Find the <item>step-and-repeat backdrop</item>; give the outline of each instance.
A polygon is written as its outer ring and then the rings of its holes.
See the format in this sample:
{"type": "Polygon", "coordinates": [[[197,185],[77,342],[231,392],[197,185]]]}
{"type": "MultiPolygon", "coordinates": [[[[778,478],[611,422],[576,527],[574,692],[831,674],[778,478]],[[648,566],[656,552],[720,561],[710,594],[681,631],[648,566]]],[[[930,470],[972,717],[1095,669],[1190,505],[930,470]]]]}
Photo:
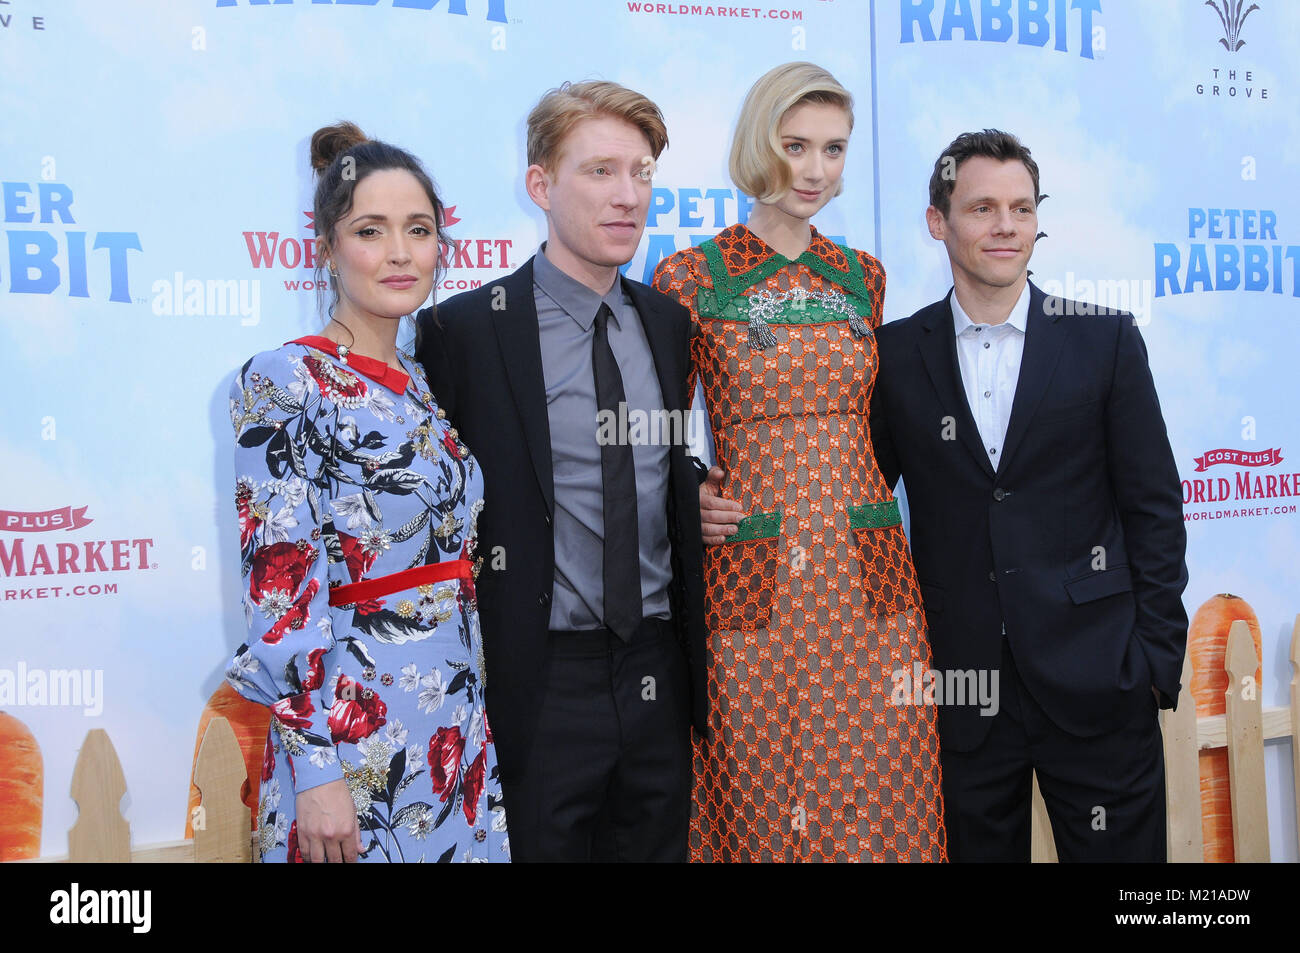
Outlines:
{"type": "MultiPolygon", "coordinates": [[[[1242,597],[1261,623],[1264,704],[1286,703],[1290,625],[1300,607],[1300,418],[1297,414],[1297,297],[1300,293],[1300,113],[1300,77],[1290,39],[1300,32],[1300,4],[1140,0],[760,0],[751,5],[592,0],[177,0],[172,3],[10,0],[1,4],[0,305],[5,403],[0,425],[0,770],[7,778],[0,823],[13,850],[60,854],[77,809],[69,794],[73,765],[87,729],[106,728],[121,759],[129,793],[123,804],[136,844],[176,840],[185,833],[196,726],[243,631],[227,388],[247,356],[319,328],[307,143],[314,129],[344,117],[424,159],[449,205],[448,274],[435,293],[442,298],[513,271],[537,249],[545,223],[522,189],[524,117],[541,93],[567,79],[608,78],[645,92],[663,107],[672,142],[658,169],[645,238],[627,273],[646,281],[659,259],[747,217],[750,205],[725,172],[730,131],[747,86],[772,65],[803,58],[829,67],[858,102],[844,192],[816,221],[822,231],[877,253],[889,273],[886,319],[903,317],[948,291],[947,258],[923,227],[929,171],[939,150],[959,131],[997,126],[1020,134],[1042,167],[1041,238],[1030,268],[1045,290],[1133,311],[1142,327],[1183,482],[1189,540],[1189,614],[1224,592],[1242,597]]],[[[1289,744],[1268,745],[1269,815],[1274,859],[1296,859],[1289,744]]]]}

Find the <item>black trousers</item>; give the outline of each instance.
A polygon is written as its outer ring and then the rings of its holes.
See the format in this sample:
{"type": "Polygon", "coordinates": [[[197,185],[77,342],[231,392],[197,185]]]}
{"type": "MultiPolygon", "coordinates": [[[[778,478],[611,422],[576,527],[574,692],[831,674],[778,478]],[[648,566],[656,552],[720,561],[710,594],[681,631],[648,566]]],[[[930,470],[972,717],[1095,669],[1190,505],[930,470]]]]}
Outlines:
{"type": "Polygon", "coordinates": [[[629,644],[606,630],[550,633],[546,692],[525,770],[503,781],[512,860],[519,862],[686,862],[691,770],[688,679],[685,657],[668,622],[647,619],[629,644]]]}
{"type": "Polygon", "coordinates": [[[1163,750],[1156,700],[1148,688],[1132,705],[1133,715],[1118,729],[1088,739],[1072,735],[1054,725],[1021,682],[1005,638],[999,680],[1000,706],[982,746],[970,752],[942,751],[942,770],[949,857],[952,862],[1026,862],[1030,861],[1032,772],[1036,771],[1061,862],[1166,862],[1166,801],[1163,750]]]}

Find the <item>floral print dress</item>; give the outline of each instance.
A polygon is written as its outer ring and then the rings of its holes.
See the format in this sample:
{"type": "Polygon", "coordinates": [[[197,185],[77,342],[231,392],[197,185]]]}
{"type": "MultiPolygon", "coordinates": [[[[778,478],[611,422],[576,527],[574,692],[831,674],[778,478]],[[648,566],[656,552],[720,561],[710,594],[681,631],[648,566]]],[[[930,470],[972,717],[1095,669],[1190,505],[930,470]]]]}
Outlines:
{"type": "Polygon", "coordinates": [[[363,860],[396,862],[507,861],[509,848],[493,738],[483,704],[483,652],[474,590],[476,522],[483,506],[482,481],[476,462],[434,402],[418,363],[401,354],[402,370],[346,351],[324,337],[307,337],[249,359],[231,386],[230,409],[235,432],[236,501],[241,537],[243,607],[248,633],[225,675],[237,691],[273,711],[261,775],[258,819],[261,860],[301,862],[295,819],[295,793],[342,778],[353,796],[362,834],[363,860]]]}

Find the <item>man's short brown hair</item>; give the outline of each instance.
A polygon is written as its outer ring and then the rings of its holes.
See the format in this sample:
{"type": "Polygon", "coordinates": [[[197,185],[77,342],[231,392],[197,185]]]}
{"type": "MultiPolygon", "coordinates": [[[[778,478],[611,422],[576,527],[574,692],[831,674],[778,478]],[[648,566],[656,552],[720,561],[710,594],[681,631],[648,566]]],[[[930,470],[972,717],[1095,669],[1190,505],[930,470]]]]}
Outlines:
{"type": "Polygon", "coordinates": [[[1032,179],[1035,206],[1038,201],[1040,192],[1039,167],[1028,150],[1015,135],[995,129],[985,129],[979,132],[962,133],[947,146],[935,163],[929,185],[930,204],[946,218],[949,214],[951,196],[955,188],[956,176],[961,164],[969,158],[981,156],[1001,161],[1019,160],[1024,164],[1032,179]]]}
{"type": "Polygon", "coordinates": [[[663,117],[657,105],[645,96],[613,82],[601,81],[589,81],[575,84],[567,82],[545,94],[529,114],[527,121],[527,163],[550,169],[561,154],[564,141],[575,126],[583,120],[608,116],[624,120],[639,129],[646,137],[650,145],[652,157],[657,160],[668,144],[668,138],[663,117]]]}

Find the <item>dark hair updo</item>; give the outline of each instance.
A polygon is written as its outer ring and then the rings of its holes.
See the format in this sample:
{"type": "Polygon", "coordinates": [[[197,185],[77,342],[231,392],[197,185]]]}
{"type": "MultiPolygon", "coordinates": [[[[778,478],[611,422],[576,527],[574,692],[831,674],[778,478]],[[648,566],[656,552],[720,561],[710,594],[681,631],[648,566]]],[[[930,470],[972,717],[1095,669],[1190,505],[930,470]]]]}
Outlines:
{"type": "MultiPolygon", "coordinates": [[[[314,199],[313,224],[318,243],[332,252],[336,225],[352,210],[355,189],[360,182],[373,172],[397,169],[409,172],[424,190],[434,210],[436,236],[440,250],[448,245],[443,225],[444,219],[443,207],[433,182],[417,158],[405,150],[381,141],[368,139],[357,125],[346,120],[319,129],[311,136],[310,162],[318,177],[314,199]]],[[[322,287],[325,266],[324,256],[318,254],[316,266],[317,288],[322,287]]],[[[331,276],[329,285],[334,295],[327,311],[331,318],[338,299],[336,280],[331,276]]],[[[433,275],[435,288],[443,273],[441,253],[433,275]]]]}

